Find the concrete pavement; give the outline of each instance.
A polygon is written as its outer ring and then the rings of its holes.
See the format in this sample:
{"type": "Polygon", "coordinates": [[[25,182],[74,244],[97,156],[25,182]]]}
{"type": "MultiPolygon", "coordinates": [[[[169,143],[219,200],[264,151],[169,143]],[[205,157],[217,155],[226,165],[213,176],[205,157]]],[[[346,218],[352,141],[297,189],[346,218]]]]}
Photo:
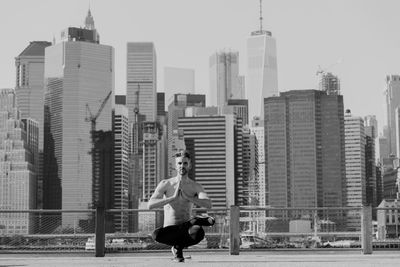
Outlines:
{"type": "Polygon", "coordinates": [[[381,267],[396,266],[400,266],[400,251],[376,251],[371,255],[362,255],[360,251],[254,251],[242,252],[238,255],[230,256],[227,251],[211,252],[207,251],[203,252],[186,252],[185,255],[191,255],[191,259],[186,259],[185,263],[177,263],[171,260],[171,254],[167,252],[145,253],[115,254],[108,254],[103,258],[96,258],[91,253],[78,254],[0,254],[0,267],[11,266],[30,266],[34,267],[51,266],[59,266],[63,267],[70,266],[78,267],[95,266],[108,267],[137,266],[167,267],[170,266],[212,266],[221,267],[254,266],[283,267],[288,266],[292,267],[303,266],[309,267],[332,266],[349,266],[354,267],[363,266],[377,266],[381,267]]]}

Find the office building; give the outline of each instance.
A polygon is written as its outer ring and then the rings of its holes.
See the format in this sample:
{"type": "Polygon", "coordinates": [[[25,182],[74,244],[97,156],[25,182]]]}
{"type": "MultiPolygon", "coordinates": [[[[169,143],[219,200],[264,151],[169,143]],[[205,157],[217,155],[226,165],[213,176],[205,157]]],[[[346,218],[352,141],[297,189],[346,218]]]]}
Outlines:
{"type": "Polygon", "coordinates": [[[43,179],[41,170],[43,162],[43,136],[44,92],[44,58],[45,48],[51,45],[51,43],[46,41],[33,41],[15,58],[16,76],[16,83],[15,90],[17,106],[21,114],[21,118],[24,119],[30,118],[38,122],[39,138],[38,154],[35,158],[34,165],[34,169],[37,176],[37,208],[43,208],[43,179]]]}
{"type": "Polygon", "coordinates": [[[258,177],[257,179],[258,193],[258,201],[260,206],[265,206],[269,205],[268,202],[268,188],[266,183],[265,170],[265,161],[264,144],[265,140],[264,135],[264,121],[259,119],[259,117],[257,117],[252,120],[252,124],[250,128],[251,132],[255,135],[257,141],[256,158],[257,159],[255,162],[256,173],[258,177]]]}
{"type": "MultiPolygon", "coordinates": [[[[93,152],[96,147],[96,131],[110,132],[112,128],[112,107],[114,100],[114,50],[111,46],[98,44],[97,31],[86,29],[82,29],[86,31],[92,31],[87,38],[82,39],[77,31],[77,36],[71,35],[62,42],[46,48],[45,53],[45,70],[44,75],[45,83],[44,156],[44,201],[43,205],[45,209],[86,209],[94,207],[93,198],[93,183],[103,175],[100,170],[95,170],[93,152]]],[[[93,219],[88,215],[81,213],[74,217],[69,214],[62,213],[62,227],[79,223],[83,225],[88,223],[93,219]]]]}
{"type": "Polygon", "coordinates": [[[389,155],[396,155],[397,151],[396,128],[396,108],[400,106],[400,75],[386,75],[386,88],[385,92],[386,102],[386,113],[387,121],[388,135],[387,135],[389,146],[389,154],[387,155],[381,155],[381,157],[389,157],[389,155]]]}
{"type": "Polygon", "coordinates": [[[174,94],[195,94],[195,69],[172,67],[164,67],[164,80],[165,102],[165,109],[168,109],[169,104],[174,100],[174,94]]]}
{"type": "MultiPolygon", "coordinates": [[[[264,123],[266,184],[268,195],[268,204],[272,207],[343,207],[345,202],[345,153],[343,99],[342,95],[327,95],[326,92],[314,90],[295,90],[281,93],[279,97],[270,97],[265,99],[265,119],[264,123]]],[[[343,219],[339,213],[334,211],[323,211],[319,216],[323,219],[328,218],[336,223],[338,227],[343,227],[343,219]]],[[[284,215],[284,212],[276,211],[276,216],[284,215]]]]}
{"type": "MultiPolygon", "coordinates": [[[[117,104],[115,106],[113,120],[114,146],[114,172],[113,195],[113,209],[129,209],[129,132],[129,128],[128,109],[125,105],[117,104]]],[[[126,232],[128,228],[128,213],[117,214],[114,214],[115,231],[120,232],[126,232]]]]}
{"type": "MultiPolygon", "coordinates": [[[[352,116],[350,110],[346,110],[345,117],[345,144],[346,166],[346,207],[358,207],[366,204],[366,179],[365,172],[366,168],[365,163],[365,148],[366,144],[365,137],[364,122],[362,117],[352,116]]],[[[361,228],[359,211],[348,211],[347,216],[347,228],[350,230],[360,230],[361,228]]]]}
{"type": "MultiPolygon", "coordinates": [[[[278,96],[278,86],[277,63],[277,54],[276,41],[271,32],[263,30],[262,25],[262,13],[260,15],[260,29],[251,33],[251,34],[247,39],[246,51],[247,49],[247,64],[246,89],[246,97],[249,101],[249,119],[251,120],[256,116],[263,118],[264,106],[264,98],[275,96],[278,96]]],[[[262,12],[262,8],[260,5],[260,12],[262,12]]]]}
{"type": "MultiPolygon", "coordinates": [[[[36,208],[36,174],[33,167],[33,155],[32,150],[37,151],[38,147],[38,122],[26,118],[25,123],[22,121],[16,106],[16,97],[13,89],[1,89],[0,92],[0,206],[2,210],[27,210],[36,208]]],[[[34,221],[33,214],[25,213],[0,213],[0,233],[7,235],[15,235],[32,234],[34,231],[34,221]]]]}
{"type": "Polygon", "coordinates": [[[238,117],[242,119],[244,127],[249,125],[248,112],[249,107],[248,106],[248,100],[246,99],[229,99],[225,105],[225,106],[222,107],[223,109],[230,110],[230,113],[235,113],[238,117]]]}
{"type": "Polygon", "coordinates": [[[232,205],[236,205],[241,201],[239,196],[238,187],[242,180],[243,166],[243,156],[238,154],[243,154],[243,135],[241,122],[232,114],[221,115],[217,113],[210,115],[199,115],[210,111],[199,111],[203,108],[188,108],[192,111],[186,113],[187,116],[178,118],[178,127],[183,130],[186,149],[190,151],[192,155],[192,175],[203,187],[212,201],[214,208],[226,208],[232,205]]]}
{"type": "Polygon", "coordinates": [[[229,99],[244,99],[244,93],[240,78],[239,77],[239,52],[217,52],[211,55],[209,60],[210,74],[210,84],[209,101],[206,101],[212,106],[222,106],[226,105],[229,99]]]}
{"type": "Polygon", "coordinates": [[[127,79],[126,100],[126,104],[129,110],[129,117],[130,123],[133,123],[135,116],[134,108],[138,108],[140,122],[145,121],[156,121],[157,111],[157,76],[156,53],[154,45],[152,42],[129,42],[127,45],[127,79]]]}
{"type": "Polygon", "coordinates": [[[388,138],[384,137],[385,136],[381,136],[378,138],[379,146],[379,161],[382,163],[384,159],[384,158],[388,158],[388,157],[390,153],[389,142],[388,138]]]}
{"type": "Polygon", "coordinates": [[[366,116],[364,119],[365,141],[365,166],[366,188],[366,204],[375,207],[380,203],[377,203],[377,188],[376,165],[375,146],[375,142],[377,135],[377,122],[374,116],[366,116]]]}

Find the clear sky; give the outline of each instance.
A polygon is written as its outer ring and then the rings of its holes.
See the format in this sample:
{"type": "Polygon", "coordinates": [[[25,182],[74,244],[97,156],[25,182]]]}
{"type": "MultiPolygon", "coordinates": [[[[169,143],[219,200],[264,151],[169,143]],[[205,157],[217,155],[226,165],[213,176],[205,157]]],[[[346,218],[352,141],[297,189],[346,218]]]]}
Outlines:
{"type": "MultiPolygon", "coordinates": [[[[52,41],[54,35],[59,41],[60,31],[70,26],[82,26],[88,10],[89,5],[100,35],[100,42],[115,47],[115,87],[117,93],[125,93],[126,81],[126,42],[151,41],[155,43],[157,56],[158,78],[158,91],[163,91],[163,67],[168,66],[196,69],[196,93],[206,93],[209,87],[208,70],[209,57],[213,52],[223,49],[239,50],[240,58],[240,73],[246,75],[245,60],[245,44],[250,32],[259,29],[259,0],[253,0],[63,0],[1,0],[0,17],[1,42],[0,57],[0,88],[13,88],[15,84],[15,74],[14,59],[31,41],[52,41]]],[[[263,0],[264,29],[271,31],[277,42],[277,51],[279,90],[284,91],[298,89],[315,89],[317,79],[316,72],[320,66],[339,76],[346,109],[351,109],[354,116],[377,115],[380,129],[384,123],[384,98],[385,78],[387,74],[400,74],[400,1],[396,0],[263,0]]]]}

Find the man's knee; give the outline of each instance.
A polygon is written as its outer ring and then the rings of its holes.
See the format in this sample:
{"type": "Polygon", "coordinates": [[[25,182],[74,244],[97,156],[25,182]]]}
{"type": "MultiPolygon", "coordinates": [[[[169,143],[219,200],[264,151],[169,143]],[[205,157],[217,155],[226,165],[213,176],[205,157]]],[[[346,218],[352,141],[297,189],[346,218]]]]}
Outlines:
{"type": "Polygon", "coordinates": [[[200,242],[204,237],[205,235],[204,229],[201,226],[195,225],[189,228],[189,234],[193,240],[200,242]]]}
{"type": "Polygon", "coordinates": [[[155,229],[157,230],[153,231],[152,236],[153,240],[158,241],[158,237],[160,236],[160,230],[162,229],[158,228],[160,229],[155,229]]]}

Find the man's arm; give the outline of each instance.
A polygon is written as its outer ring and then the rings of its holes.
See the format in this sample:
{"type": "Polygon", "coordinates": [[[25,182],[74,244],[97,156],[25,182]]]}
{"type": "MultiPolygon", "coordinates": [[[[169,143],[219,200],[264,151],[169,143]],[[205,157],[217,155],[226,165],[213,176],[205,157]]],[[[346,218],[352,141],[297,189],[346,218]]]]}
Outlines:
{"type": "Polygon", "coordinates": [[[204,207],[208,209],[210,209],[212,206],[211,199],[209,198],[204,190],[201,185],[197,184],[197,194],[193,197],[191,197],[188,195],[183,191],[181,191],[183,197],[189,201],[200,207],[204,207]]]}
{"type": "Polygon", "coordinates": [[[164,193],[165,195],[166,188],[168,181],[164,180],[158,184],[158,185],[155,190],[148,203],[148,208],[151,209],[159,208],[175,200],[179,195],[181,190],[180,190],[179,186],[177,187],[175,192],[173,196],[166,198],[164,198],[164,193]]]}

